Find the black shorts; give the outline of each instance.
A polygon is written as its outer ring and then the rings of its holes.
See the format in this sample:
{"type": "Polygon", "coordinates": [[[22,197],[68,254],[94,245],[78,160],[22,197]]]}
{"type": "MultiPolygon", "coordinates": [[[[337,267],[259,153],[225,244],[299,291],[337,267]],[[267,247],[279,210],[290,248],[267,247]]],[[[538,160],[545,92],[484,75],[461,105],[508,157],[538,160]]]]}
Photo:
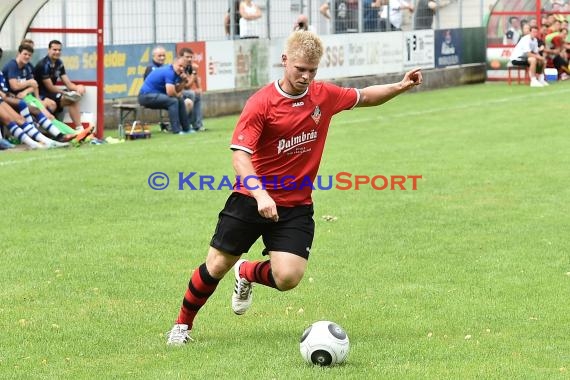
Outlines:
{"type": "Polygon", "coordinates": [[[518,58],[511,61],[512,65],[515,66],[524,66],[529,67],[528,58],[525,54],[524,56],[518,57],[518,58]]]}
{"type": "Polygon", "coordinates": [[[258,213],[257,202],[254,198],[235,192],[229,196],[224,208],[220,213],[218,223],[210,244],[213,247],[221,251],[237,256],[247,252],[261,235],[265,246],[263,253],[265,255],[270,251],[277,251],[288,252],[304,258],[308,258],[312,244],[314,233],[313,205],[306,205],[291,207],[277,207],[279,218],[278,223],[263,217],[258,213]]]}
{"type": "Polygon", "coordinates": [[[56,103],[56,110],[52,113],[59,113],[63,111],[63,108],[61,104],[62,102],[63,97],[61,93],[56,93],[46,92],[42,98],[43,99],[48,98],[52,100],[56,103]]]}

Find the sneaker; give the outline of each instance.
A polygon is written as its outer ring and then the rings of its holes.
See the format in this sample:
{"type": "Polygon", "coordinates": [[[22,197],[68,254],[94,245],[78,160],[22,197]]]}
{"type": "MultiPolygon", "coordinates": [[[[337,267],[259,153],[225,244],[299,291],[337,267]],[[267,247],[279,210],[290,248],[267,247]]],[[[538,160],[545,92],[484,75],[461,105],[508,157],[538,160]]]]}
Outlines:
{"type": "Polygon", "coordinates": [[[71,141],[81,142],[89,136],[94,128],[93,127],[89,127],[89,128],[84,129],[76,135],[74,139],[71,141]]]}
{"type": "Polygon", "coordinates": [[[252,294],[253,284],[245,279],[240,277],[239,273],[239,269],[242,263],[246,261],[242,259],[238,260],[234,266],[235,282],[234,294],[232,296],[232,309],[236,315],[242,315],[251,307],[252,301],[252,294]]]}
{"type": "Polygon", "coordinates": [[[203,127],[201,127],[194,129],[195,131],[199,132],[203,132],[207,131],[207,128],[206,128],[202,126],[203,127]]]}
{"type": "Polygon", "coordinates": [[[2,138],[1,140],[0,138],[0,150],[5,150],[15,148],[15,145],[11,143],[11,142],[7,140],[2,138]]]}
{"type": "Polygon", "coordinates": [[[81,100],[82,96],[78,93],[74,91],[66,91],[63,93],[63,97],[68,100],[72,102],[76,102],[80,100],[81,100]]]}
{"type": "Polygon", "coordinates": [[[52,140],[47,144],[52,148],[68,147],[69,145],[69,143],[67,142],[65,143],[52,140]]]}
{"type": "Polygon", "coordinates": [[[549,86],[549,83],[543,79],[539,79],[538,81],[544,86],[549,86]]]}
{"type": "Polygon", "coordinates": [[[175,324],[171,330],[167,334],[167,345],[172,346],[181,346],[185,344],[190,341],[193,341],[189,334],[188,325],[184,324],[175,324]]]}
{"type": "Polygon", "coordinates": [[[530,83],[530,87],[543,87],[543,86],[537,79],[533,78],[530,83]]]}

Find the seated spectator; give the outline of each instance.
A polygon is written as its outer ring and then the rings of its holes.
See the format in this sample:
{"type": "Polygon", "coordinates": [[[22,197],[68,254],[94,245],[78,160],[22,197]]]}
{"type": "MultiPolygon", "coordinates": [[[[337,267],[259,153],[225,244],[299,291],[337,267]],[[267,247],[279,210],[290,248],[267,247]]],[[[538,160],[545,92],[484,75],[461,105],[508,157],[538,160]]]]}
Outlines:
{"type": "MultiPolygon", "coordinates": [[[[17,56],[6,64],[2,70],[10,91],[12,93],[18,98],[23,99],[29,94],[33,95],[35,98],[40,99],[39,90],[39,86],[37,82],[33,77],[33,70],[30,69],[30,62],[34,49],[29,45],[19,45],[17,56]]],[[[42,105],[51,113],[56,109],[56,104],[52,99],[46,98],[41,101],[42,105]]]]}
{"type": "Polygon", "coordinates": [[[166,51],[164,47],[160,46],[157,46],[153,49],[152,54],[152,61],[150,65],[146,67],[143,77],[145,80],[149,73],[155,69],[164,65],[166,57],[166,51]]]}
{"type": "Polygon", "coordinates": [[[234,0],[233,25],[233,30],[232,27],[232,12],[229,7],[224,19],[224,28],[227,39],[236,38],[240,38],[240,27],[239,25],[241,16],[239,11],[241,0],[234,0]]]}
{"type": "Polygon", "coordinates": [[[185,64],[185,71],[183,97],[192,101],[192,111],[190,115],[190,132],[202,132],[207,130],[203,125],[203,119],[201,98],[202,92],[200,78],[198,75],[198,64],[193,60],[194,56],[194,52],[189,48],[182,48],[179,52],[179,57],[184,58],[185,64]]]}
{"type": "Polygon", "coordinates": [[[538,31],[538,27],[531,27],[531,33],[521,38],[513,50],[510,59],[512,64],[516,66],[523,66],[528,67],[529,75],[531,79],[530,86],[533,87],[541,87],[549,85],[544,79],[543,69],[544,69],[546,61],[544,57],[539,54],[538,43],[537,39],[538,31]]]}
{"type": "Polygon", "coordinates": [[[240,18],[239,22],[240,34],[240,38],[259,38],[261,27],[260,19],[262,15],[260,8],[251,0],[242,0],[240,3],[239,10],[240,18]]]}
{"type": "Polygon", "coordinates": [[[320,7],[320,13],[327,19],[331,20],[333,33],[341,33],[358,32],[358,0],[335,0],[333,8],[330,1],[325,1],[320,7]]]}
{"type": "Polygon", "coordinates": [[[34,69],[34,78],[38,82],[40,99],[51,99],[56,105],[55,113],[60,113],[65,106],[68,110],[74,129],[79,131],[83,130],[83,126],[81,122],[80,100],[86,91],[83,85],[73,83],[67,75],[63,61],[61,59],[62,43],[57,40],[51,40],[48,45],[48,52],[46,56],[37,63],[34,69]],[[64,88],[55,85],[58,81],[62,81],[64,88]]]}
{"type": "Polygon", "coordinates": [[[553,67],[557,69],[559,78],[563,79],[567,79],[570,74],[570,70],[568,66],[568,44],[566,43],[568,36],[568,28],[563,28],[558,32],[556,32],[554,36],[547,36],[546,40],[550,40],[550,45],[548,49],[547,63],[547,67],[553,67]]]}
{"type": "MultiPolygon", "coordinates": [[[[72,140],[81,141],[87,137],[89,133],[83,132],[77,132],[55,118],[48,112],[42,112],[43,104],[36,98],[30,100],[35,106],[28,107],[28,104],[22,99],[17,98],[10,90],[2,72],[0,72],[0,98],[9,105],[17,112],[28,122],[32,124],[36,123],[53,137],[59,141],[66,142],[72,140]]],[[[0,60],[2,56],[2,49],[0,49],[0,60]]],[[[26,96],[32,96],[30,94],[26,96]]]]}
{"type": "Polygon", "coordinates": [[[189,118],[189,110],[186,105],[182,93],[182,75],[184,75],[185,62],[183,58],[177,58],[174,63],[160,67],[150,72],[143,84],[138,95],[138,101],[142,106],[153,109],[167,109],[168,111],[172,134],[183,134],[190,133],[189,118]]]}

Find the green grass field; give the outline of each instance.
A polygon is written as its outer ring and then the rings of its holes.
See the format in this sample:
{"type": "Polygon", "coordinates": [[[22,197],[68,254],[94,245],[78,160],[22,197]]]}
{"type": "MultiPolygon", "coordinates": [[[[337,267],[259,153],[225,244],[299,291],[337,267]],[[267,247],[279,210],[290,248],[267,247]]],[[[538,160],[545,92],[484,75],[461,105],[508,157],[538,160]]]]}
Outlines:
{"type": "MultiPolygon", "coordinates": [[[[177,172],[232,176],[229,140],[237,116],[206,120],[209,132],[190,136],[153,135],[151,140],[56,150],[0,153],[0,181],[4,199],[0,231],[0,379],[439,379],[528,379],[567,378],[570,373],[570,336],[568,291],[570,284],[569,232],[570,226],[568,83],[560,83],[541,90],[495,83],[403,95],[380,107],[352,110],[335,116],[319,173],[330,176],[342,171],[360,175],[423,175],[416,190],[378,191],[374,189],[315,191],[316,234],[308,270],[299,288],[283,293],[257,286],[252,309],[245,316],[234,316],[229,305],[234,280],[227,276],[195,321],[194,343],[180,349],[167,348],[164,338],[177,314],[192,269],[202,262],[227,191],[176,190],[177,172]],[[351,353],[345,365],[325,369],[304,365],[297,345],[304,327],[323,318],[342,324],[351,338],[351,353]],[[150,174],[159,170],[171,176],[171,186],[163,191],[152,191],[146,182],[150,174]],[[337,217],[336,221],[324,221],[325,214],[337,217]]],[[[258,245],[245,257],[259,259],[262,247],[258,245]]]]}

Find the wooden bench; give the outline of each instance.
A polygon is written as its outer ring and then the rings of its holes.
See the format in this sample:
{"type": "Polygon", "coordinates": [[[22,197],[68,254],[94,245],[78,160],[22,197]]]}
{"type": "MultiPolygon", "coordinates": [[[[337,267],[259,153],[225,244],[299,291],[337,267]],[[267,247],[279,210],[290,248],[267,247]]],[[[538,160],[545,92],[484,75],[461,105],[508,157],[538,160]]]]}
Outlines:
{"type": "Polygon", "coordinates": [[[139,120],[139,112],[141,109],[143,107],[136,103],[118,103],[111,106],[119,111],[119,117],[118,132],[119,138],[125,138],[125,123],[127,119],[131,119],[133,123],[139,120]]]}
{"type": "MultiPolygon", "coordinates": [[[[140,123],[142,122],[142,110],[146,108],[137,103],[118,103],[111,106],[119,111],[119,116],[118,133],[120,138],[125,138],[125,122],[130,119],[133,123],[137,121],[140,123]]],[[[162,132],[167,132],[169,124],[168,122],[168,114],[165,115],[166,110],[162,109],[159,109],[159,122],[162,132]],[[167,121],[163,121],[166,119],[167,121]]]]}

